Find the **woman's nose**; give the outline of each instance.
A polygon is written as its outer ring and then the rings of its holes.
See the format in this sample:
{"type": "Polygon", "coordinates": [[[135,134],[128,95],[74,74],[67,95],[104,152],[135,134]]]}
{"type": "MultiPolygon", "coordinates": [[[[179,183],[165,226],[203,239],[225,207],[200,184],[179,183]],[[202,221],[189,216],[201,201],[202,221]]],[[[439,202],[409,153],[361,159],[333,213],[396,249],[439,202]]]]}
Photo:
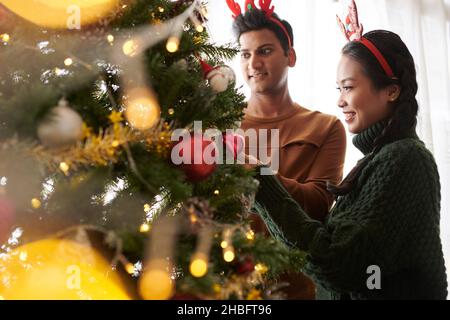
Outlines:
{"type": "Polygon", "coordinates": [[[345,99],[344,99],[342,94],[340,94],[337,102],[337,106],[340,108],[343,108],[346,104],[346,103],[345,99]]]}

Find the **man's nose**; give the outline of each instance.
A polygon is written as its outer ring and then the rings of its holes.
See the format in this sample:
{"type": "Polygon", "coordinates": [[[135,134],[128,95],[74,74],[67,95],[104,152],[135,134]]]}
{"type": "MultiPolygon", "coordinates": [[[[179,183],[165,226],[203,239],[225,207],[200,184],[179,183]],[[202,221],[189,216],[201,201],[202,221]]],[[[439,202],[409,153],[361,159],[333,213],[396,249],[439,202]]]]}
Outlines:
{"type": "Polygon", "coordinates": [[[249,65],[252,69],[260,69],[263,64],[262,59],[256,55],[252,55],[250,58],[249,65]]]}

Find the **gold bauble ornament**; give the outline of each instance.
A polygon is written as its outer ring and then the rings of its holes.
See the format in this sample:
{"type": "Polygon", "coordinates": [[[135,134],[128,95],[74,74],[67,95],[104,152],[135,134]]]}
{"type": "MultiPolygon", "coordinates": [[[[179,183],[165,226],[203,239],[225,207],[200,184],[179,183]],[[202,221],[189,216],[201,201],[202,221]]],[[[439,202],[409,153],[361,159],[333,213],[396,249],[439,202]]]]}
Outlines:
{"type": "Polygon", "coordinates": [[[0,3],[16,14],[29,21],[39,26],[58,29],[76,29],[97,22],[110,14],[119,7],[120,0],[0,0],[0,3]]]}
{"type": "Polygon", "coordinates": [[[49,300],[115,300],[132,299],[126,291],[125,285],[117,273],[103,257],[91,247],[70,240],[52,239],[45,239],[20,246],[5,255],[0,261],[0,296],[5,299],[20,300],[36,299],[49,300]]]}

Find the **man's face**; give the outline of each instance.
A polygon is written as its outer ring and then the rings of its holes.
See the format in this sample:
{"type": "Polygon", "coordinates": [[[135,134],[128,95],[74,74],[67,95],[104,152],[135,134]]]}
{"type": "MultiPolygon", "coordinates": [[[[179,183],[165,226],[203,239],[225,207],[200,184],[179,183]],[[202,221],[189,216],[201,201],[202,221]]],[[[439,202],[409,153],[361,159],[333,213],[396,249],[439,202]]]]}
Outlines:
{"type": "Polygon", "coordinates": [[[295,66],[295,55],[293,52],[287,56],[280,42],[273,31],[266,29],[251,31],[242,34],[239,40],[241,48],[241,68],[246,82],[249,86],[252,92],[258,94],[268,94],[275,93],[287,86],[288,74],[288,68],[295,66]]]}

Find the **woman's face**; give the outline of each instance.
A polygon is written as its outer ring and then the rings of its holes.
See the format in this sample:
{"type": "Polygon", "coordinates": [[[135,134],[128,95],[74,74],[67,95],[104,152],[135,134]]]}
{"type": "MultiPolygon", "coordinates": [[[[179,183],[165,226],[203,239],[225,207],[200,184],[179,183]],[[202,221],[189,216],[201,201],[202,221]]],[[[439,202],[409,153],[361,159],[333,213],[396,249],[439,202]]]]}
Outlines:
{"type": "Polygon", "coordinates": [[[363,68],[361,64],[349,56],[342,55],[337,72],[337,83],[340,94],[338,102],[338,106],[342,108],[348,128],[351,133],[359,133],[376,123],[390,116],[392,109],[391,103],[398,99],[399,90],[399,86],[392,86],[379,90],[375,89],[371,80],[363,72],[363,68]]]}

